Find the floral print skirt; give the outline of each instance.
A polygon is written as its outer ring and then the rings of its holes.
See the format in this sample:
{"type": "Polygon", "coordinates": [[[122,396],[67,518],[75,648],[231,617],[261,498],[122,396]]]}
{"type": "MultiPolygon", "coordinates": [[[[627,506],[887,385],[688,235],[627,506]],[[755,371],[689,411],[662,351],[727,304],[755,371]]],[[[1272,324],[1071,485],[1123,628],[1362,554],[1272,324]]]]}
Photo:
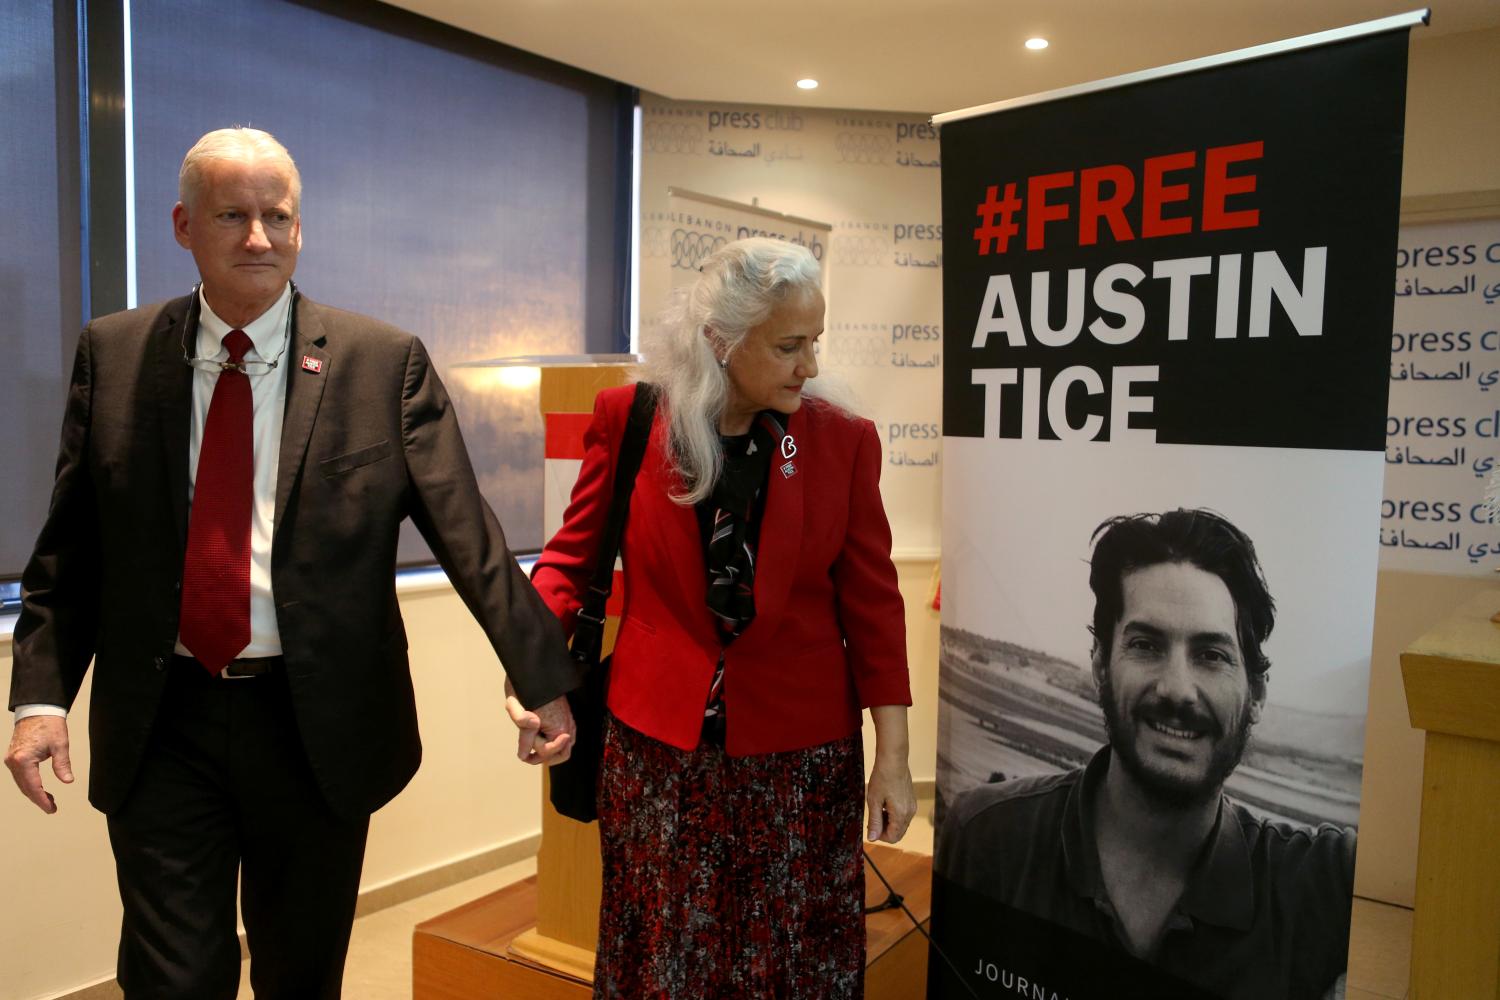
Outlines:
{"type": "Polygon", "coordinates": [[[612,717],[607,722],[600,788],[599,816],[603,861],[603,895],[593,997],[616,1000],[856,1000],[862,996],[864,963],[863,770],[861,735],[802,750],[734,758],[715,745],[684,752],[633,730],[612,717]]]}

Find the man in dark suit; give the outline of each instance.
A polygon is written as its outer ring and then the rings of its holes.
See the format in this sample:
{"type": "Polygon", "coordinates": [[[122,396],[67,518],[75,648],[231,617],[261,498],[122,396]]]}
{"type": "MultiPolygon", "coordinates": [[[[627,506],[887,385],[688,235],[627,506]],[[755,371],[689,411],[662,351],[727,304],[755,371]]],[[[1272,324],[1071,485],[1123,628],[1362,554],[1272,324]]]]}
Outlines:
{"type": "Polygon", "coordinates": [[[49,756],[60,780],[72,781],[65,716],[93,659],[91,802],[107,815],[124,908],[118,979],[128,996],[233,998],[239,980],[234,897],[238,878],[257,997],[338,997],[370,814],[392,798],[416,772],[421,751],[394,571],[399,523],[411,516],[499,655],[520,698],[541,720],[529,751],[540,760],[565,759],[573,733],[563,694],[577,683],[559,627],[517,566],[476,483],[450,402],[420,341],[398,329],[301,298],[290,281],[301,245],[298,171],[284,148],[263,131],[225,128],[202,137],[184,161],[173,219],[176,240],[192,253],[203,283],[192,296],[93,320],[79,338],[51,507],[23,580],[24,605],[15,630],[11,706],[18,716],[6,762],[23,793],[49,814],[57,809],[38,769],[49,756]]]}

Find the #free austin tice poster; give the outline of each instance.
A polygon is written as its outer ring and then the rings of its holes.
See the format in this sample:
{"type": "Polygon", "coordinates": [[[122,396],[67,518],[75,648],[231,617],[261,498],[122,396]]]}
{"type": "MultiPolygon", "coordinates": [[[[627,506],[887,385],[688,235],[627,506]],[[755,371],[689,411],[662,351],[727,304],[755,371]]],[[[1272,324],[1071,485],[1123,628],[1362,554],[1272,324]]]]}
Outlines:
{"type": "Polygon", "coordinates": [[[1407,41],[1402,29],[1023,106],[942,125],[945,320],[943,585],[936,862],[931,996],[1060,999],[1320,1000],[1336,993],[1346,966],[1380,518],[1407,41]]]}

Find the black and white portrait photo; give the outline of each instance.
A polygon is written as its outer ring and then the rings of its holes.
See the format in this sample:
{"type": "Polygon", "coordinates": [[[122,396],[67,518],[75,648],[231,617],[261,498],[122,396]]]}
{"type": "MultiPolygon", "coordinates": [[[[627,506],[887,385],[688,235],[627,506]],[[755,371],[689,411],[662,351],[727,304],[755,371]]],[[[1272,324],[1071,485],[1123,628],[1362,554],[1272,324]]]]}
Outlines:
{"type": "MultiPolygon", "coordinates": [[[[1219,1000],[1320,1000],[1340,997],[1347,955],[1361,775],[1369,632],[1343,610],[1368,585],[1339,560],[1361,545],[1373,563],[1375,548],[1339,522],[1337,472],[1305,459],[1310,486],[1327,485],[1318,506],[1293,517],[1296,495],[1256,476],[1257,455],[1206,448],[1124,451],[1118,447],[1052,459],[1058,476],[1049,483],[995,483],[995,490],[1023,509],[1047,512],[1026,526],[993,521],[944,570],[936,871],[950,898],[946,911],[1007,929],[988,977],[980,938],[979,977],[1009,997],[1023,978],[1049,996],[1089,1000],[1037,972],[1054,940],[1078,963],[1089,954],[1151,972],[1158,996],[1219,1000]],[[1058,490],[1098,479],[1156,467],[1162,472],[1118,491],[1058,490]],[[1185,460],[1207,488],[1174,492],[1185,460]],[[1032,926],[1048,929],[1037,948],[1015,948],[1032,926]]],[[[949,940],[977,938],[948,928],[949,940]]]]}

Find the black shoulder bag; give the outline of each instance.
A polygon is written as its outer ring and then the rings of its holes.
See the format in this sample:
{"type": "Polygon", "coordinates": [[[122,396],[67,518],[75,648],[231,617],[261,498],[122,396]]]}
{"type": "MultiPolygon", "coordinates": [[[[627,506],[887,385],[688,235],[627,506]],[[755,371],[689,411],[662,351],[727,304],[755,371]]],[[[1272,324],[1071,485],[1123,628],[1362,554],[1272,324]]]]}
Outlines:
{"type": "Polygon", "coordinates": [[[584,684],[567,696],[578,734],[568,761],[549,767],[551,804],[560,814],[584,823],[597,820],[597,793],[602,755],[608,658],[601,659],[606,604],[612,588],[614,566],[626,524],[631,493],[648,442],[657,402],[657,387],[647,383],[638,383],[620,446],[608,519],[601,541],[596,568],[578,614],[570,648],[572,659],[584,668],[584,684]]]}

